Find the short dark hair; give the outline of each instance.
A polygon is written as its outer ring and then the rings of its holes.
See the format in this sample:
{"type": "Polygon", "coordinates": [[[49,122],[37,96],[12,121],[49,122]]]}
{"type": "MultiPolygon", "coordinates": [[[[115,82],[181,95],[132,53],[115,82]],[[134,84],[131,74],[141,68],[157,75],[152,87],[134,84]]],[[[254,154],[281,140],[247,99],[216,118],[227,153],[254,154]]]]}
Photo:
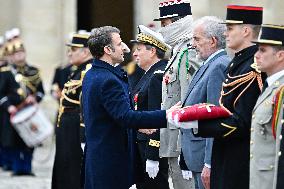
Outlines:
{"type": "Polygon", "coordinates": [[[113,51],[112,38],[112,33],[120,33],[120,31],[118,28],[111,26],[105,26],[101,27],[92,29],[91,35],[88,41],[88,46],[92,55],[96,58],[101,58],[104,54],[104,47],[106,46],[110,46],[112,49],[113,51]]]}
{"type": "Polygon", "coordinates": [[[155,48],[156,50],[156,54],[159,59],[164,59],[165,55],[165,51],[164,51],[159,48],[149,44],[145,44],[146,50],[150,50],[151,48],[155,48]]]}

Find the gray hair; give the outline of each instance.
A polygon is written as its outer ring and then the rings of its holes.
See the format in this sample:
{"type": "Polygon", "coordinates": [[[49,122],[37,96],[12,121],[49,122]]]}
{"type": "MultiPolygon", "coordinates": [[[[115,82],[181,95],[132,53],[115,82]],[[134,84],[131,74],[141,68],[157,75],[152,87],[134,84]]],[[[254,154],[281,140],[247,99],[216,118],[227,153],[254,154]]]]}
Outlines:
{"type": "Polygon", "coordinates": [[[218,18],[219,17],[211,16],[205,16],[193,22],[193,28],[195,28],[199,26],[203,26],[204,30],[204,32],[207,38],[215,37],[217,41],[217,49],[223,49],[226,47],[226,43],[224,33],[226,30],[226,25],[224,24],[220,24],[224,22],[223,20],[218,18]]]}
{"type": "Polygon", "coordinates": [[[112,42],[112,33],[120,33],[120,31],[118,28],[111,26],[105,26],[101,27],[92,29],[90,38],[89,38],[88,42],[88,46],[92,55],[96,58],[101,58],[104,54],[104,47],[107,46],[108,46],[114,51],[113,45],[112,42]]]}

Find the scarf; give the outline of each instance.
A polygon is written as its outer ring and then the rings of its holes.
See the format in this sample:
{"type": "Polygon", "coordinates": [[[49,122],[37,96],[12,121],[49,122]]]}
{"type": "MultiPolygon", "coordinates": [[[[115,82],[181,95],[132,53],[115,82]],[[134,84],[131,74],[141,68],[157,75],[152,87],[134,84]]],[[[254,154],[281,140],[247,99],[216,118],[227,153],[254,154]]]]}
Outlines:
{"type": "Polygon", "coordinates": [[[193,20],[192,15],[188,15],[166,26],[159,29],[158,32],[161,33],[164,38],[165,42],[166,43],[171,46],[173,47],[180,43],[181,43],[188,40],[192,38],[192,24],[193,20]]]}

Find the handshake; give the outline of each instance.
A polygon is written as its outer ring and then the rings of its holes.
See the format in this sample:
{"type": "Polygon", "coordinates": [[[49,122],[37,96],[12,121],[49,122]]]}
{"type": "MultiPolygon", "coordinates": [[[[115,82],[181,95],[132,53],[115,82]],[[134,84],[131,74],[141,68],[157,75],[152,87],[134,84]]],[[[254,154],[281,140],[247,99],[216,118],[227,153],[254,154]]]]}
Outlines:
{"type": "MultiPolygon", "coordinates": [[[[176,127],[188,129],[192,128],[196,128],[198,126],[197,121],[198,120],[204,120],[208,119],[221,118],[228,117],[233,114],[228,110],[223,107],[217,106],[213,104],[206,103],[202,103],[200,104],[196,104],[194,105],[181,108],[181,107],[173,109],[171,108],[172,111],[167,112],[167,118],[168,122],[176,126],[176,127]]],[[[175,105],[176,106],[179,104],[175,105]]]]}

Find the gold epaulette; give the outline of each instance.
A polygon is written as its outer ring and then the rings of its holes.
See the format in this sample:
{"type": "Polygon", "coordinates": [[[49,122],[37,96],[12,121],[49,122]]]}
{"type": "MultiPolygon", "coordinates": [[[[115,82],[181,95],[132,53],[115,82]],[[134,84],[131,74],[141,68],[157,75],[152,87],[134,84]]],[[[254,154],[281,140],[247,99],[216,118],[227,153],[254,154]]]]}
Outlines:
{"type": "Polygon", "coordinates": [[[2,67],[0,68],[0,72],[6,72],[11,70],[10,67],[6,66],[4,67],[2,67]]]}
{"type": "Polygon", "coordinates": [[[159,148],[160,146],[160,141],[150,139],[149,144],[149,146],[151,146],[159,148]]]}
{"type": "Polygon", "coordinates": [[[82,81],[84,77],[88,70],[90,70],[92,68],[92,64],[87,64],[85,70],[84,69],[81,73],[81,77],[80,80],[82,81]]]}

